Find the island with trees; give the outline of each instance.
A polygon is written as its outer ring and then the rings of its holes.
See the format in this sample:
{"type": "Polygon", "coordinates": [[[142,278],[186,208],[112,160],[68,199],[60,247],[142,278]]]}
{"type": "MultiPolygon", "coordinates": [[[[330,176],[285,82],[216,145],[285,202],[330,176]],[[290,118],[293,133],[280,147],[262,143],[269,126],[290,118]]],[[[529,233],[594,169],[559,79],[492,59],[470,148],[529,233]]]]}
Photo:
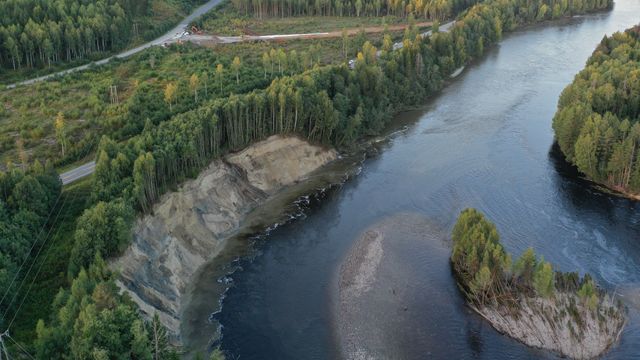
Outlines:
{"type": "Polygon", "coordinates": [[[453,248],[451,262],[456,279],[471,308],[492,324],[495,329],[530,346],[550,350],[574,359],[587,359],[597,357],[607,350],[618,340],[626,321],[626,310],[622,303],[597,287],[589,274],[580,277],[576,272],[566,273],[553,270],[552,265],[536,255],[530,247],[515,262],[502,246],[496,227],[475,209],[466,209],[460,215],[452,231],[453,248]]]}
{"type": "Polygon", "coordinates": [[[603,39],[587,62],[586,66],[563,92],[559,100],[558,109],[553,121],[553,126],[557,142],[566,159],[590,179],[636,199],[640,199],[640,154],[638,150],[640,136],[640,25],[622,32],[616,33],[603,39]]]}

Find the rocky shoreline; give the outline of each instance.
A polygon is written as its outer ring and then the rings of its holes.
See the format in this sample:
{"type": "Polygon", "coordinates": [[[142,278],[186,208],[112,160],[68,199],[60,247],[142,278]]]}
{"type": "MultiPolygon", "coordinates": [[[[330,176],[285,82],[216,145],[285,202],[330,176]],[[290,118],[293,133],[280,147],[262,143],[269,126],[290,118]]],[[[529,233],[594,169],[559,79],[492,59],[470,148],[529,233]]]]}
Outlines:
{"type": "Polygon", "coordinates": [[[241,151],[213,161],[196,179],[185,182],[177,191],[164,195],[152,212],[138,220],[134,226],[132,243],[123,255],[111,263],[111,267],[120,273],[118,286],[129,294],[145,315],[150,316],[157,313],[161,321],[170,330],[174,343],[181,344],[180,330],[184,296],[188,286],[200,267],[218,255],[226,244],[226,240],[237,231],[245,215],[267,201],[272,196],[286,187],[304,180],[306,176],[339,157],[335,150],[313,145],[296,137],[273,136],[241,151]]]}

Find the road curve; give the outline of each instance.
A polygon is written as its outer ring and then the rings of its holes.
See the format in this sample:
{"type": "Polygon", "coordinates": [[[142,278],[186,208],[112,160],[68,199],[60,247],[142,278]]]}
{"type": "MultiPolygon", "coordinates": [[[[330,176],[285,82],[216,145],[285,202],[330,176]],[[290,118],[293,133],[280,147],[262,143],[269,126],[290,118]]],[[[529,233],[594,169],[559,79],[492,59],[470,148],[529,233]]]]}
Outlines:
{"type": "Polygon", "coordinates": [[[29,85],[56,77],[65,75],[71,73],[85,70],[91,67],[103,65],[115,58],[123,59],[131,56],[153,46],[160,45],[173,39],[179,38],[187,29],[188,25],[194,20],[207,12],[223,0],[211,0],[196,9],[188,16],[184,19],[174,28],[160,37],[137,47],[107,58],[87,64],[36,78],[12,84],[5,86],[9,89],[14,88],[17,86],[29,85]]]}

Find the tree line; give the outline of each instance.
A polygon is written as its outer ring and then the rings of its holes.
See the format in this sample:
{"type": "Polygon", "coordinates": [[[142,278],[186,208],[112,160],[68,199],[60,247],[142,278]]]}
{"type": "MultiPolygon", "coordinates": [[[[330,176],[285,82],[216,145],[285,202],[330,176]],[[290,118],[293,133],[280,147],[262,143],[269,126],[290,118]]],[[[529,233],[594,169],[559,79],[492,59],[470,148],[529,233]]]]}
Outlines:
{"type": "Polygon", "coordinates": [[[605,37],[587,62],[586,66],[560,96],[558,108],[553,120],[553,126],[557,141],[566,159],[591,179],[615,189],[632,193],[640,193],[640,154],[638,150],[640,135],[640,25],[621,33],[616,33],[609,37],[605,37]]]}
{"type": "Polygon", "coordinates": [[[231,0],[233,5],[241,14],[253,16],[258,18],[273,17],[308,16],[383,16],[388,15],[405,17],[411,14],[417,17],[443,20],[451,17],[463,10],[478,2],[477,0],[312,0],[267,0],[261,1],[239,0],[231,0]]]}
{"type": "MultiPolygon", "coordinates": [[[[179,114],[199,107],[216,98],[224,98],[233,93],[246,93],[254,89],[267,87],[272,80],[280,76],[296,74],[310,69],[320,62],[321,47],[312,45],[305,51],[286,51],[281,48],[271,50],[255,57],[245,58],[239,56],[233,57],[199,51],[191,45],[180,45],[171,50],[178,52],[181,57],[180,65],[193,71],[175,75],[159,69],[161,61],[171,55],[167,50],[158,48],[150,49],[136,59],[136,67],[149,76],[154,81],[141,81],[127,87],[111,79],[99,79],[91,84],[92,107],[83,116],[99,127],[95,130],[115,140],[121,141],[138,134],[146,127],[155,126],[179,114]],[[118,91],[129,94],[125,100],[116,95],[118,91]]],[[[65,164],[77,160],[90,150],[97,147],[100,138],[94,134],[89,134],[80,140],[72,131],[64,114],[60,113],[53,119],[57,143],[62,157],[58,157],[57,164],[65,164]]],[[[358,43],[360,36],[352,42],[358,43]]]]}
{"type": "MultiPolygon", "coordinates": [[[[478,2],[477,0],[258,0],[232,0],[232,4],[241,14],[253,16],[258,18],[271,17],[310,16],[377,16],[390,15],[404,17],[412,15],[418,18],[422,18],[442,20],[449,19],[478,2]]],[[[588,11],[610,7],[613,4],[611,0],[548,0],[542,1],[520,2],[517,12],[523,12],[528,21],[554,18],[571,13],[588,11]]]]}
{"type": "Polygon", "coordinates": [[[0,293],[0,327],[7,326],[20,302],[19,295],[19,286],[22,282],[32,259],[32,255],[43,245],[41,239],[45,238],[47,222],[59,198],[61,189],[61,182],[57,174],[51,165],[43,166],[37,162],[25,170],[17,167],[11,168],[4,172],[0,172],[0,293]]]}

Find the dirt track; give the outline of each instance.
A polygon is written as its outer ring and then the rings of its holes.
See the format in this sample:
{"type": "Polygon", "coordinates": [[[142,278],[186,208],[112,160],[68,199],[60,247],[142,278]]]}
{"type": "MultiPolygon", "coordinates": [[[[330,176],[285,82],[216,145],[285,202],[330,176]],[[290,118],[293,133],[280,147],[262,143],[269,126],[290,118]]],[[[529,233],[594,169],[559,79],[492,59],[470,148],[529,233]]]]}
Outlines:
{"type": "MultiPolygon", "coordinates": [[[[186,35],[178,40],[187,41],[199,44],[216,43],[234,43],[246,41],[271,41],[295,39],[309,39],[332,38],[337,38],[343,36],[343,30],[338,31],[291,34],[261,35],[228,36],[208,35],[186,35]]],[[[346,29],[348,35],[355,35],[364,29],[365,33],[379,33],[385,31],[385,26],[375,26],[371,27],[357,28],[346,29]]],[[[405,29],[410,25],[406,24],[401,24],[397,25],[390,25],[386,27],[389,31],[400,31],[405,29]]],[[[417,28],[422,28],[432,26],[433,22],[421,22],[416,24],[417,28]]]]}

